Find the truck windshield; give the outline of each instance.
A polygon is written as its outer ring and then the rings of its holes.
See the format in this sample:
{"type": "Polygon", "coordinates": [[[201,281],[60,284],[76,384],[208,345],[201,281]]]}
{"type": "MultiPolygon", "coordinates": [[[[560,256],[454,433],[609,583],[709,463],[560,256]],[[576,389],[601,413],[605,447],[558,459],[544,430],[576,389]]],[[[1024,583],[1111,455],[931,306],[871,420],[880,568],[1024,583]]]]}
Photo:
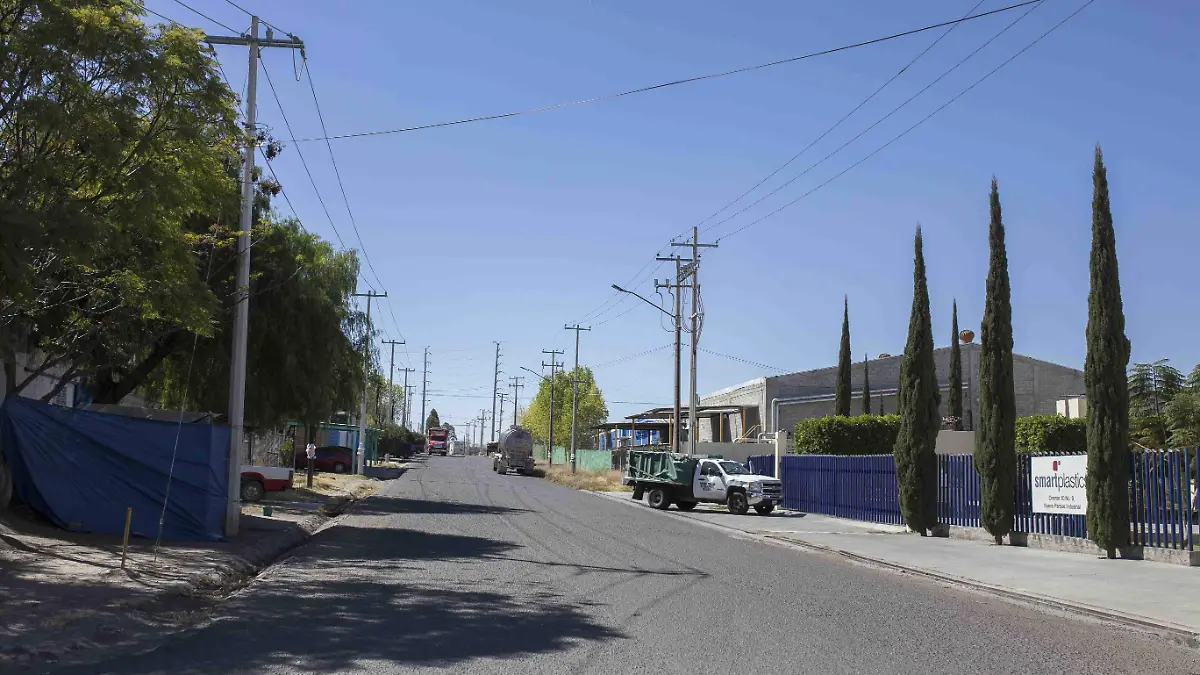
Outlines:
{"type": "Polygon", "coordinates": [[[722,468],[727,475],[741,475],[750,473],[744,465],[734,461],[722,461],[720,464],[722,468]]]}

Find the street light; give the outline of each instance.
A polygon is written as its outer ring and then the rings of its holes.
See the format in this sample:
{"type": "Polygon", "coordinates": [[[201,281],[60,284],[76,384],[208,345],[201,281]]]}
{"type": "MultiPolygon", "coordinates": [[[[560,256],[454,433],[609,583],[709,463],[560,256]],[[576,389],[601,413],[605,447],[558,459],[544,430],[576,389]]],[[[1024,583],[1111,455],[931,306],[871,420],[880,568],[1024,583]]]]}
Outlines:
{"type": "Polygon", "coordinates": [[[613,283],[611,286],[616,291],[632,295],[640,299],[661,312],[674,319],[675,315],[637,293],[623,288],[613,283]]]}

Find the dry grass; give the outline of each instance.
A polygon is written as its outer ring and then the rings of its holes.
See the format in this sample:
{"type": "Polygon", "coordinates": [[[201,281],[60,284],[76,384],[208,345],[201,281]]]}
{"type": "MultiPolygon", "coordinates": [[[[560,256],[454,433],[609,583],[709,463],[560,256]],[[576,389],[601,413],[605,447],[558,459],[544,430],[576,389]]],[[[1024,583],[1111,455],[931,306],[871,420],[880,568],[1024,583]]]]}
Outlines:
{"type": "Polygon", "coordinates": [[[307,473],[297,472],[293,479],[293,490],[282,493],[267,493],[275,499],[323,501],[328,497],[347,496],[356,499],[361,499],[376,493],[381,481],[350,474],[314,473],[313,488],[306,487],[307,473]]]}
{"type": "Polygon", "coordinates": [[[539,464],[535,470],[535,475],[542,477],[551,482],[576,489],[591,491],[631,491],[631,488],[621,484],[622,475],[620,471],[612,470],[580,470],[573,474],[569,466],[561,465],[555,465],[551,466],[539,464]]]}

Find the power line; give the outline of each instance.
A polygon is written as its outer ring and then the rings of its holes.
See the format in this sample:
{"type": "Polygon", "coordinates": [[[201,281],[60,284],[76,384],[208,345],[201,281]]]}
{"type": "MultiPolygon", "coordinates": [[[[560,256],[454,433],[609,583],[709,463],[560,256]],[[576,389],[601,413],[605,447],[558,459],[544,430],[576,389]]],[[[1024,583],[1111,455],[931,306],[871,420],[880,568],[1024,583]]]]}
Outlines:
{"type": "MultiPolygon", "coordinates": [[[[290,37],[295,37],[292,33],[288,32],[269,22],[259,17],[259,21],[263,24],[290,37]]],[[[231,0],[225,0],[226,3],[252,17],[256,15],[254,13],[239,5],[231,0]]]]}
{"type": "Polygon", "coordinates": [[[233,34],[238,35],[243,33],[243,31],[238,31],[198,10],[179,0],[173,0],[179,5],[223,28],[233,34]]]}
{"type": "MultiPolygon", "coordinates": [[[[350,207],[347,195],[330,141],[326,140],[325,142],[344,203],[357,239],[371,273],[380,287],[384,287],[370,259],[350,207]]],[[[327,130],[309,67],[306,57],[303,61],[304,71],[307,77],[314,104],[323,135],[327,135],[327,130]]]]}
{"type": "Polygon", "coordinates": [[[746,359],[730,355],[717,352],[707,349],[698,347],[698,351],[712,355],[719,356],[737,362],[755,366],[768,370],[784,373],[793,372],[783,369],[756,362],[746,359]]]}
{"type": "Polygon", "coordinates": [[[611,366],[620,363],[674,347],[673,343],[646,350],[638,353],[625,356],[593,366],[592,367],[593,370],[611,366]]]}
{"type": "Polygon", "coordinates": [[[1039,2],[1043,0],[1028,0],[1020,3],[978,14],[851,44],[750,66],[676,80],[605,95],[545,106],[483,116],[395,129],[299,139],[292,138],[292,142],[309,142],[323,140],[334,140],[403,133],[508,118],[615,99],[675,86],[725,77],[787,64],[893,40],[944,27],[982,18],[1039,2]]]}
{"type": "Polygon", "coordinates": [[[863,130],[804,170],[736,212],[705,228],[705,233],[733,219],[769,198],[833,157],[884,122],[960,67],[1042,5],[1033,5],[1027,10],[978,47],[921,89],[863,130]]]}
{"type": "MultiPolygon", "coordinates": [[[[931,43],[864,99],[802,149],[747,190],[699,222],[698,225],[703,225],[740,201],[771,179],[835,130],[851,116],[872,100],[938,44],[961,24],[955,23],[942,33],[931,43]]],[[[979,0],[963,17],[969,16],[981,6],[986,0],[979,0]]]]}
{"type": "Polygon", "coordinates": [[[775,215],[814,193],[885,149],[917,128],[992,76],[1091,5],[1096,0],[1088,0],[1083,5],[1024,47],[942,105],[931,112],[917,122],[864,157],[800,196],[772,211],[722,236],[718,237],[718,241],[735,235],[762,221],[775,215]]]}

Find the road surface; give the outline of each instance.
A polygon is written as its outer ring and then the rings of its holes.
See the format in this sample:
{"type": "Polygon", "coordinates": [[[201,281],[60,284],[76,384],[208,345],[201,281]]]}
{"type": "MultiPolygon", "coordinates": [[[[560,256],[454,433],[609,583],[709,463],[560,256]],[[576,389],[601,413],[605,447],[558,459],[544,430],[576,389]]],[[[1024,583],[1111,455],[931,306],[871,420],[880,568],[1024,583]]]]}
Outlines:
{"type": "Polygon", "coordinates": [[[1114,627],[1061,616],[828,557],[734,537],[725,531],[525,477],[495,475],[484,458],[435,458],[389,485],[384,495],[370,500],[220,607],[217,621],[141,656],[62,672],[132,674],[468,673],[472,674],[567,673],[582,675],[772,673],[854,674],[897,673],[1061,675],[1065,673],[1200,673],[1200,653],[1114,627]]]}

